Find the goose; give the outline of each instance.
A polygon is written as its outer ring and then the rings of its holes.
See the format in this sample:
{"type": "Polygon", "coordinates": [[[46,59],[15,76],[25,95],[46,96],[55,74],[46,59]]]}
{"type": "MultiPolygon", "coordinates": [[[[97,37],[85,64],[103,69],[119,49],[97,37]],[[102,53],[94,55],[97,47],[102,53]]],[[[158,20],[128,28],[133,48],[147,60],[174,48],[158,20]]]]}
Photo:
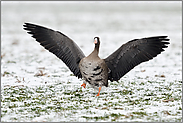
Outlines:
{"type": "Polygon", "coordinates": [[[68,68],[72,71],[75,76],[84,80],[83,84],[81,86],[85,88],[88,82],[93,88],[98,89],[98,93],[96,96],[100,95],[101,88],[104,86],[108,87],[108,80],[112,81],[117,81],[136,66],[143,62],[149,61],[155,57],[159,54],[165,50],[163,49],[168,47],[169,41],[168,36],[159,36],[147,37],[138,39],[134,39],[124,44],[120,47],[114,52],[105,59],[101,59],[98,55],[99,54],[100,38],[98,37],[94,37],[94,42],[95,46],[93,51],[90,55],[86,56],[74,41],[63,33],[41,26],[34,24],[28,23],[24,23],[23,28],[25,30],[35,38],[37,42],[50,52],[55,55],[65,63],[68,68]]]}

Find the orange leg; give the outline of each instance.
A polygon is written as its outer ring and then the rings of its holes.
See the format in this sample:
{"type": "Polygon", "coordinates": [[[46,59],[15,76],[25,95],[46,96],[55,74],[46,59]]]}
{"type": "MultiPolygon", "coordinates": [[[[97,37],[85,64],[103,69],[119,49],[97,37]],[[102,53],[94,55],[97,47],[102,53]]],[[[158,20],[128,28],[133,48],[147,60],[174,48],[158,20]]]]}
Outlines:
{"type": "Polygon", "coordinates": [[[99,87],[99,91],[97,95],[95,96],[99,96],[101,89],[101,87],[99,87]]]}
{"type": "Polygon", "coordinates": [[[80,86],[82,87],[82,85],[85,89],[86,85],[85,83],[84,83],[80,86]]]}

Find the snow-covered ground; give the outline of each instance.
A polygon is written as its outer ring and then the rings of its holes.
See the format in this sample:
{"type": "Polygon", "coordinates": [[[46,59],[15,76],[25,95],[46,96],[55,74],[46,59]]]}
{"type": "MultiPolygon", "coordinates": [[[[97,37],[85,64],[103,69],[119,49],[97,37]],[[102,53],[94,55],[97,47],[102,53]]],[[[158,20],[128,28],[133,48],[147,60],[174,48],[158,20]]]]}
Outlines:
{"type": "Polygon", "coordinates": [[[160,2],[155,2],[1,2],[1,71],[1,121],[75,121],[133,121],[169,121],[182,122],[182,54],[182,31],[181,2],[160,2]],[[97,92],[92,88],[87,85],[86,89],[81,88],[82,80],[75,77],[62,61],[39,45],[32,37],[23,30],[23,22],[28,22],[37,24],[61,31],[75,41],[87,56],[93,49],[93,37],[98,36],[101,38],[100,57],[105,58],[123,44],[133,39],[161,35],[167,35],[170,39],[170,45],[165,51],[152,60],[139,65],[132,70],[117,82],[109,82],[109,87],[104,89],[100,96],[96,97],[97,92]]]}

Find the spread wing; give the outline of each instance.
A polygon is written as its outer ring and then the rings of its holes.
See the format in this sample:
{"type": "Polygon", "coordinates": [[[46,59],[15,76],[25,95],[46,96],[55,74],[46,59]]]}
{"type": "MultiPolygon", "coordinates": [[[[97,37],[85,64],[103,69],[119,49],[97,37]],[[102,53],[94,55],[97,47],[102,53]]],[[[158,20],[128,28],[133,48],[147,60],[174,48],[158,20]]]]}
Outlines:
{"type": "Polygon", "coordinates": [[[116,81],[118,80],[128,72],[136,66],[141,63],[149,60],[152,59],[165,50],[162,48],[166,48],[169,47],[165,45],[169,44],[169,39],[167,39],[167,36],[157,36],[155,37],[151,37],[139,39],[135,39],[131,41],[130,41],[123,45],[113,53],[105,59],[104,59],[110,71],[108,79],[112,81],[116,81]]]}
{"type": "Polygon", "coordinates": [[[26,32],[33,35],[31,36],[37,40],[43,47],[49,51],[54,54],[64,62],[74,74],[76,76],[79,78],[81,78],[82,77],[80,72],[79,65],[78,65],[81,59],[85,57],[85,56],[81,50],[77,45],[75,42],[65,35],[58,31],[57,31],[33,24],[27,23],[26,22],[23,26],[25,27],[23,28],[29,32],[26,32]]]}

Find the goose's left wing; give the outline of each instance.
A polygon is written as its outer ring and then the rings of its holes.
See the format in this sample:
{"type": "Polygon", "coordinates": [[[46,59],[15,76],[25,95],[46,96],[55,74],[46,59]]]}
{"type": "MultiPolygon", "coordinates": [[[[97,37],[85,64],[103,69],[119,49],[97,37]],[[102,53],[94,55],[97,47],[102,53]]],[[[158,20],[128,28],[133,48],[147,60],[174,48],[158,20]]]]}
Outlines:
{"type": "Polygon", "coordinates": [[[113,53],[105,59],[104,59],[110,71],[108,79],[112,81],[116,81],[118,80],[128,72],[136,66],[141,63],[149,60],[152,59],[165,50],[162,48],[167,48],[167,44],[169,44],[169,39],[167,39],[167,36],[157,36],[155,37],[151,37],[139,39],[135,39],[131,41],[130,41],[123,45],[113,53]]]}

